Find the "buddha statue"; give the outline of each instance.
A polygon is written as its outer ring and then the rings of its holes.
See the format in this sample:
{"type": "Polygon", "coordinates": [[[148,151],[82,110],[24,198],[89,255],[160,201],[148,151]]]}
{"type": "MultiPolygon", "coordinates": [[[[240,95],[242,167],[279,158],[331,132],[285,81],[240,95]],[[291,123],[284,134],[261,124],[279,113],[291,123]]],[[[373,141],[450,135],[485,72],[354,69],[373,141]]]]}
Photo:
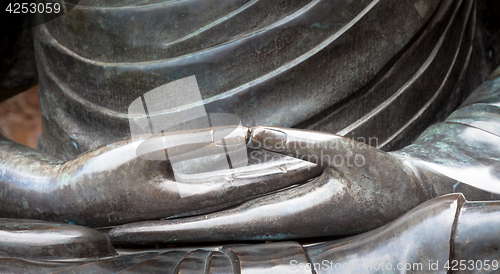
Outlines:
{"type": "MultiPolygon", "coordinates": [[[[498,270],[497,240],[500,142],[498,125],[499,79],[498,69],[486,80],[490,71],[481,37],[485,33],[475,13],[479,3],[470,0],[290,1],[153,1],[131,0],[124,2],[82,0],[66,14],[34,29],[43,132],[38,139],[38,150],[27,148],[3,137],[0,141],[0,236],[0,264],[9,272],[141,273],[159,271],[203,273],[349,273],[412,270],[454,270],[454,261],[472,260],[473,270],[498,270]],[[151,90],[194,75],[199,87],[201,106],[208,115],[209,127],[170,131],[141,136],[132,134],[131,119],[169,118],[170,108],[131,117],[130,106],[151,90]],[[200,165],[225,158],[232,143],[248,153],[248,164],[224,169],[199,169],[200,165]],[[213,125],[212,113],[231,113],[241,119],[241,125],[213,125]],[[137,154],[142,143],[162,143],[150,153],[165,154],[165,159],[151,159],[137,154]],[[179,156],[184,174],[178,178],[173,162],[179,156]],[[188,156],[195,147],[207,153],[188,156]],[[167,247],[175,243],[193,243],[182,247],[167,247]],[[259,245],[241,241],[273,241],[259,245]],[[218,136],[228,128],[231,134],[218,136]],[[143,246],[160,248],[136,249],[143,246]]],[[[194,113],[200,105],[178,105],[175,112],[194,113]]]]}

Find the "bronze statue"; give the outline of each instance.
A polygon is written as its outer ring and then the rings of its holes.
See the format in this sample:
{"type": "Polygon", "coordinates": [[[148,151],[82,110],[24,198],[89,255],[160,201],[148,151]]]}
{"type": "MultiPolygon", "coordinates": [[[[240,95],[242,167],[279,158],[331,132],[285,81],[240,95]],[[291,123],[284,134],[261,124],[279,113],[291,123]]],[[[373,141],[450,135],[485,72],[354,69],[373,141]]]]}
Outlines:
{"type": "MultiPolygon", "coordinates": [[[[394,199],[400,195],[409,200],[417,198],[425,192],[435,196],[459,190],[476,199],[494,198],[493,194],[478,188],[495,190],[494,180],[473,187],[439,174],[439,168],[474,168],[476,176],[487,175],[498,182],[498,173],[493,162],[498,160],[498,119],[494,119],[499,99],[500,89],[495,89],[500,80],[498,75],[475,91],[468,100],[444,122],[433,125],[411,146],[390,154],[338,136],[317,132],[267,127],[255,127],[252,132],[252,144],[313,160],[325,167],[322,175],[315,180],[299,186],[247,202],[235,208],[197,217],[129,224],[115,227],[108,234],[113,243],[147,243],[239,239],[279,239],[306,236],[330,235],[372,228],[363,224],[396,207],[405,206],[404,199],[394,199]],[[318,153],[325,150],[332,156],[332,149],[321,147],[326,144],[334,146],[334,139],[340,139],[346,147],[342,151],[360,152],[368,160],[362,165],[337,165],[327,157],[319,157],[318,153]],[[481,153],[469,162],[440,157],[451,152],[455,155],[481,153]],[[397,176],[384,177],[387,166],[394,167],[397,176]],[[349,204],[348,196],[358,201],[349,204]],[[391,180],[400,187],[391,187],[391,180]],[[404,189],[418,190],[399,193],[404,189]],[[358,218],[365,215],[368,221],[358,218]],[[435,149],[444,146],[448,149],[435,149]]],[[[497,201],[483,202],[467,202],[461,194],[449,194],[424,202],[390,223],[371,231],[347,238],[302,246],[296,242],[279,242],[251,245],[228,245],[198,248],[158,249],[117,255],[108,240],[97,232],[72,225],[23,220],[3,219],[1,232],[7,239],[2,246],[2,252],[9,257],[0,261],[11,270],[85,272],[91,271],[137,273],[164,271],[175,273],[186,271],[221,273],[259,272],[290,273],[297,271],[301,273],[360,273],[375,273],[382,269],[395,272],[466,270],[490,273],[498,271],[498,226],[500,209],[497,201]],[[28,243],[19,234],[34,240],[28,243]],[[52,261],[44,264],[38,261],[52,261]]]]}
{"type": "MultiPolygon", "coordinates": [[[[279,1],[156,1],[100,2],[82,0],[71,11],[35,30],[35,47],[44,128],[38,144],[41,151],[26,148],[2,137],[0,143],[0,263],[3,272],[116,273],[184,272],[197,273],[360,273],[466,270],[491,273],[498,269],[498,221],[500,134],[498,113],[500,73],[498,68],[485,83],[468,96],[488,72],[480,39],[484,29],[476,26],[476,2],[471,0],[279,1]],[[196,147],[207,151],[222,144],[215,134],[226,127],[160,133],[157,140],[183,140],[182,145],[160,147],[157,152],[168,152],[169,160],[148,160],[137,155],[137,147],[150,136],[130,139],[128,106],[148,90],[191,75],[196,75],[207,112],[235,113],[244,123],[231,138],[248,141],[249,165],[226,170],[196,172],[179,182],[174,178],[170,156],[187,157],[186,170],[197,171],[199,163],[225,156],[206,153],[198,160],[186,156],[196,147]],[[138,250],[134,246],[193,242],[185,247],[138,250]],[[213,241],[278,241],[264,244],[213,243],[213,241]],[[305,244],[304,237],[339,236],[338,240],[317,240],[305,244]],[[208,241],[209,247],[193,247],[208,241]]],[[[190,112],[194,106],[181,106],[181,111],[190,112]]]]}

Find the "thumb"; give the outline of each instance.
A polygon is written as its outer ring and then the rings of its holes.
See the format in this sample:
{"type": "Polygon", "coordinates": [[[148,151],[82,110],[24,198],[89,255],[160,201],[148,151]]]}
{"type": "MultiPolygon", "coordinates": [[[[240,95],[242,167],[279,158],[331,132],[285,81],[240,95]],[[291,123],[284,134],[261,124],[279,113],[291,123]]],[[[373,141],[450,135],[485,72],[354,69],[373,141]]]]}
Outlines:
{"type": "Polygon", "coordinates": [[[260,148],[292,156],[324,166],[332,165],[336,162],[349,160],[354,163],[353,161],[364,161],[364,159],[356,159],[356,155],[364,155],[369,151],[378,150],[367,145],[335,134],[312,131],[308,130],[274,127],[266,127],[261,126],[252,128],[251,140],[252,144],[260,148]]]}

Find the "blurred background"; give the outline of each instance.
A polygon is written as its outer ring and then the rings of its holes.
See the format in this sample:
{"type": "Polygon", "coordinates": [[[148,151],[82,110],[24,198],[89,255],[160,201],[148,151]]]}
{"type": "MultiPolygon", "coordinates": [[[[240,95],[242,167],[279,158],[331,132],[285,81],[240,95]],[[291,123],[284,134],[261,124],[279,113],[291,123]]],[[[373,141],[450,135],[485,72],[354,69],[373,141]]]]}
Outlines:
{"type": "Polygon", "coordinates": [[[27,146],[35,148],[36,144],[36,139],[41,130],[41,118],[37,92],[38,85],[30,88],[26,91],[16,95],[0,103],[0,128],[3,135],[17,142],[27,146]]]}

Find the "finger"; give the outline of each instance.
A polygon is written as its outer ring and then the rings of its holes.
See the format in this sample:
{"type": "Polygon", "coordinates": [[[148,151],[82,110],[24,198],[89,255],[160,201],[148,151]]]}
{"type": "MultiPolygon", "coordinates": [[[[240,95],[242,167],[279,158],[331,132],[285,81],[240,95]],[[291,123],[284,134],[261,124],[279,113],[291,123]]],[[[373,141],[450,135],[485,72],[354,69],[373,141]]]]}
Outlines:
{"type": "Polygon", "coordinates": [[[309,229],[318,222],[312,222],[313,216],[320,217],[313,211],[324,212],[332,202],[337,194],[341,194],[341,188],[336,189],[328,185],[328,176],[324,174],[315,181],[308,183],[299,187],[249,201],[235,208],[199,216],[169,220],[151,221],[127,224],[114,227],[108,234],[113,244],[121,244],[185,242],[240,240],[284,239],[291,238],[306,237],[315,235],[319,228],[309,229]]]}
{"type": "Polygon", "coordinates": [[[62,223],[55,223],[36,220],[16,219],[8,219],[0,218],[0,252],[11,258],[19,258],[44,261],[59,260],[93,260],[112,257],[118,255],[107,238],[97,231],[90,228],[62,223]]]}
{"type": "Polygon", "coordinates": [[[251,143],[256,146],[266,150],[277,152],[289,155],[324,166],[329,165],[341,166],[342,163],[362,166],[365,160],[363,155],[367,153],[381,152],[374,148],[362,143],[340,136],[333,134],[307,130],[273,127],[255,127],[251,129],[251,143]]]}
{"type": "Polygon", "coordinates": [[[167,171],[167,163],[163,161],[147,161],[136,156],[136,149],[140,141],[124,140],[93,150],[65,163],[61,162],[9,140],[0,138],[0,149],[4,152],[0,157],[1,168],[0,181],[1,197],[9,197],[9,199],[0,199],[0,217],[22,218],[59,221],[97,227],[114,225],[138,221],[164,218],[169,216],[199,214],[221,209],[307,180],[321,172],[318,167],[303,161],[282,157],[272,161],[261,160],[258,156],[251,159],[252,165],[236,168],[203,173],[187,174],[177,181],[173,180],[172,174],[167,171]],[[32,165],[36,161],[39,165],[32,165]]]}
{"type": "Polygon", "coordinates": [[[246,147],[247,141],[249,137],[249,128],[242,126],[225,126],[221,127],[172,132],[163,133],[165,132],[157,133],[141,142],[137,149],[137,156],[143,159],[150,160],[160,160],[181,161],[211,155],[226,153],[246,147]]]}
{"type": "MultiPolygon", "coordinates": [[[[359,186],[339,174],[326,169],[323,174],[315,180],[291,189],[278,192],[246,202],[234,208],[199,216],[168,220],[154,221],[127,224],[115,227],[108,234],[114,244],[137,244],[180,242],[222,241],[233,240],[279,240],[311,237],[353,234],[369,230],[389,222],[423,201],[426,197],[412,197],[408,200],[412,190],[406,187],[390,188],[386,190],[373,191],[359,186]]],[[[396,174],[396,180],[403,179],[405,174],[396,174]]]]}

